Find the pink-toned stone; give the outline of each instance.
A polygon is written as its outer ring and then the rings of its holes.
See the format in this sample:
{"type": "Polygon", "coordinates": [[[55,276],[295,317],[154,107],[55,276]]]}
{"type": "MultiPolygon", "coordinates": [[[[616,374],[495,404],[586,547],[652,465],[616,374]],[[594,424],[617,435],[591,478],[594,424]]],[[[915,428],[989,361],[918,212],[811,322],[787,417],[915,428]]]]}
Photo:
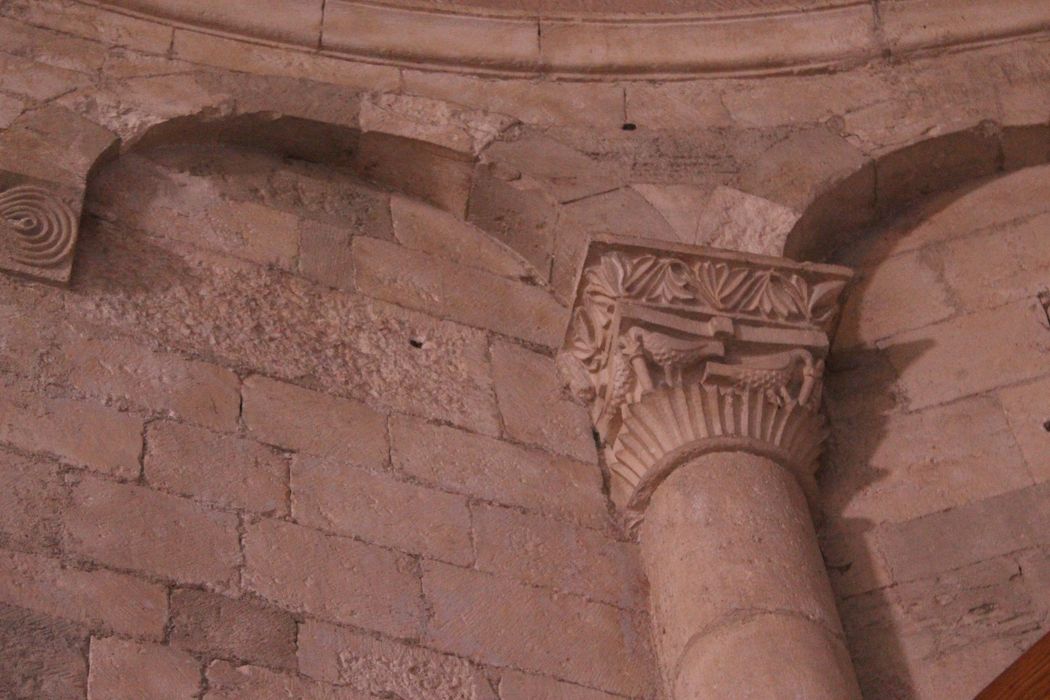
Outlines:
{"type": "Polygon", "coordinates": [[[583,407],[569,401],[565,396],[552,359],[500,340],[492,348],[494,378],[497,396],[507,433],[516,440],[541,446],[548,451],[566,455],[584,462],[593,463],[596,458],[589,417],[583,407]]]}
{"type": "Polygon", "coordinates": [[[5,449],[0,451],[0,545],[21,549],[56,548],[61,538],[61,514],[68,507],[69,499],[68,492],[59,473],[59,464],[53,461],[27,457],[5,449]]]}
{"type": "Polygon", "coordinates": [[[298,219],[291,214],[252,202],[220,201],[209,207],[206,214],[209,225],[233,242],[235,253],[255,262],[277,266],[286,269],[291,268],[299,250],[298,219]]]}
{"type": "Polygon", "coordinates": [[[88,671],[85,651],[88,643],[87,632],[78,625],[0,603],[0,667],[0,695],[18,700],[35,700],[42,698],[61,700],[80,700],[85,697],[88,671]]]}
{"type": "Polygon", "coordinates": [[[293,674],[277,672],[260,666],[238,665],[220,660],[211,662],[207,669],[208,689],[204,696],[204,700],[303,700],[369,700],[370,696],[345,687],[339,687],[303,679],[293,674]]]}
{"type": "Polygon", "coordinates": [[[420,419],[396,415],[391,422],[392,456],[394,466],[416,479],[439,488],[501,503],[518,506],[596,527],[607,526],[609,518],[601,492],[601,478],[597,467],[534,449],[527,449],[502,441],[443,426],[430,424],[420,419]]]}
{"type": "Polygon", "coordinates": [[[495,700],[494,694],[483,674],[471,663],[460,658],[418,647],[381,639],[346,628],[309,620],[301,624],[298,636],[299,666],[303,674],[324,682],[348,686],[357,691],[382,697],[389,696],[405,700],[495,700]]]}
{"type": "Polygon", "coordinates": [[[779,256],[783,254],[787,236],[799,218],[796,212],[785,206],[764,198],[720,185],[711,194],[704,204],[697,220],[692,237],[687,242],[752,253],[779,256]]]}
{"type": "Polygon", "coordinates": [[[243,391],[243,418],[251,435],[264,442],[312,454],[346,460],[367,467],[380,467],[388,460],[388,450],[385,417],[361,403],[320,393],[259,376],[253,376],[245,380],[243,391]]]}
{"type": "Polygon", "coordinates": [[[581,684],[627,695],[643,694],[651,689],[646,634],[637,627],[637,620],[632,613],[570,596],[560,596],[499,577],[428,561],[424,566],[423,589],[432,613],[427,625],[426,642],[437,648],[499,666],[510,666],[537,673],[547,673],[581,684]]]}
{"type": "Polygon", "coordinates": [[[550,262],[557,214],[555,201],[532,180],[520,177],[509,181],[501,175],[498,169],[482,167],[476,171],[468,205],[467,220],[519,254],[535,268],[544,282],[549,276],[550,262]]]}
{"type": "Polygon", "coordinates": [[[199,662],[187,653],[169,647],[124,640],[113,637],[106,638],[92,637],[90,646],[88,686],[88,700],[141,700],[145,698],[170,698],[174,700],[190,700],[199,694],[201,685],[201,668],[199,662]]]}
{"type": "Polygon", "coordinates": [[[705,203],[709,206],[709,192],[704,188],[694,185],[633,184],[631,188],[640,193],[663,217],[674,232],[676,240],[685,243],[697,243],[702,241],[697,238],[697,228],[705,208],[705,203]]]}
{"type": "Polygon", "coordinates": [[[380,631],[396,636],[407,637],[418,635],[423,613],[418,581],[409,558],[379,547],[321,533],[309,528],[273,520],[263,520],[249,527],[244,537],[245,567],[243,578],[246,587],[284,608],[335,621],[380,631]]]}
{"type": "Polygon", "coordinates": [[[304,219],[299,222],[300,247],[299,262],[299,271],[304,277],[337,289],[349,290],[353,288],[353,262],[350,243],[352,231],[345,227],[335,226],[310,219],[304,219]]]}
{"type": "Polygon", "coordinates": [[[129,576],[101,569],[85,570],[63,565],[59,560],[44,556],[10,551],[0,551],[0,602],[71,620],[97,630],[159,640],[163,637],[167,616],[167,591],[162,586],[129,576]]]}
{"type": "Polygon", "coordinates": [[[1033,382],[999,390],[999,398],[1017,442],[1026,460],[1033,479],[1038,482],[1050,481],[1050,406],[1047,402],[1047,398],[1050,394],[1050,377],[1033,382]]]}
{"type": "Polygon", "coordinates": [[[212,433],[198,428],[170,422],[152,423],[148,428],[144,461],[145,478],[152,486],[223,506],[241,508],[266,514],[283,515],[288,514],[288,466],[285,458],[271,448],[246,439],[212,433]]]}
{"type": "Polygon", "coordinates": [[[478,327],[489,329],[535,343],[552,347],[558,343],[567,318],[567,311],[544,289],[510,280],[382,241],[360,237],[353,241],[358,289],[367,295],[478,327]]]}
{"type": "Polygon", "coordinates": [[[52,454],[66,462],[123,478],[135,478],[140,472],[139,461],[142,449],[143,421],[132,414],[122,413],[93,403],[58,399],[48,399],[7,387],[0,401],[0,440],[25,450],[52,454]]]}
{"type": "Polygon", "coordinates": [[[526,674],[515,671],[505,671],[501,677],[499,688],[501,700],[614,700],[619,697],[600,691],[540,676],[526,674]]]}
{"type": "Polygon", "coordinates": [[[484,153],[485,161],[526,174],[544,183],[545,187],[561,202],[574,201],[597,193],[610,191],[623,185],[623,173],[591,159],[585,154],[536,131],[530,129],[523,134],[515,134],[507,139],[494,142],[484,153]]]}
{"type": "Polygon", "coordinates": [[[644,609],[646,605],[646,588],[636,545],[616,541],[597,531],[579,528],[540,516],[521,513],[514,509],[480,504],[473,507],[475,540],[478,554],[477,568],[531,584],[578,594],[590,599],[628,608],[644,609]]]}
{"type": "Polygon", "coordinates": [[[223,587],[231,585],[241,558],[238,544],[237,519],[234,515],[214,511],[182,498],[171,496],[130,484],[118,484],[85,475],[73,488],[72,506],[64,514],[64,545],[74,553],[115,567],[142,571],[181,582],[223,587]]]}
{"type": "Polygon", "coordinates": [[[267,607],[247,599],[236,599],[193,589],[177,589],[171,592],[170,644],[199,654],[232,657],[273,667],[290,668],[295,667],[296,639],[296,623],[289,613],[267,607]]]}
{"type": "Polygon", "coordinates": [[[463,565],[472,564],[471,523],[466,498],[433,490],[330,460],[299,456],[293,460],[291,475],[292,515],[301,524],[417,554],[463,565]]]}

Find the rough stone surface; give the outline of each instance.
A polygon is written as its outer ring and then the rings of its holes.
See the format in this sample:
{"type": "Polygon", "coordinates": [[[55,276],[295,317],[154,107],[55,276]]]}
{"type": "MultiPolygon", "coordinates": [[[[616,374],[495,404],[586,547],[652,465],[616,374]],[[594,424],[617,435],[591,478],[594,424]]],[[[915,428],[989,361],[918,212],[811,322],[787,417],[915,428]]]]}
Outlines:
{"type": "Polygon", "coordinates": [[[300,628],[298,637],[299,665],[305,675],[329,683],[348,686],[360,692],[382,697],[391,696],[409,700],[429,700],[436,697],[445,700],[496,700],[485,676],[472,664],[460,658],[377,638],[345,628],[308,620],[300,628]]]}
{"type": "Polygon", "coordinates": [[[21,549],[49,549],[57,546],[61,537],[61,514],[69,503],[69,495],[59,474],[59,464],[47,460],[30,458],[7,450],[0,450],[0,542],[3,546],[21,549]]]}
{"type": "Polygon", "coordinates": [[[211,433],[205,430],[175,423],[162,422],[151,424],[147,433],[144,467],[145,478],[152,486],[207,502],[269,514],[288,515],[288,466],[285,458],[273,449],[250,440],[211,433]]]}
{"type": "Polygon", "coordinates": [[[1000,401],[1034,480],[1038,482],[1050,481],[1050,429],[1046,428],[1050,420],[1050,412],[1046,403],[1046,398],[1050,393],[1050,377],[1030,383],[1004,389],[999,392],[1000,401]]]}
{"type": "Polygon", "coordinates": [[[310,681],[291,674],[278,672],[261,666],[238,665],[222,660],[212,662],[207,669],[208,690],[203,697],[207,700],[284,700],[291,698],[306,700],[367,700],[369,696],[354,690],[310,681]]]}
{"type": "Polygon", "coordinates": [[[19,608],[0,604],[0,692],[14,700],[34,700],[45,697],[60,700],[78,700],[85,697],[88,672],[86,654],[88,639],[83,629],[72,623],[58,620],[19,608]]]}
{"type": "Polygon", "coordinates": [[[296,521],[305,525],[461,565],[470,565],[474,558],[471,537],[471,521],[466,498],[433,490],[336,462],[309,457],[297,457],[293,462],[291,475],[292,513],[296,521]]]}
{"type": "Polygon", "coordinates": [[[507,671],[502,675],[499,687],[501,700],[611,700],[618,697],[604,692],[547,678],[511,671],[507,671]]]}
{"type": "Polygon", "coordinates": [[[418,635],[422,612],[418,582],[408,558],[385,549],[347,539],[327,535],[302,526],[270,520],[264,520],[249,527],[244,537],[245,564],[244,583],[248,589],[285,608],[338,622],[355,625],[405,637],[418,635]]]}
{"type": "Polygon", "coordinates": [[[296,641],[296,623],[289,613],[264,606],[248,599],[235,599],[195,589],[177,589],[172,591],[170,601],[171,609],[170,640],[173,645],[199,654],[233,657],[272,667],[291,668],[295,667],[296,641]]]}
{"type": "Polygon", "coordinates": [[[112,637],[106,638],[92,637],[90,652],[90,671],[88,679],[88,700],[134,700],[153,697],[164,697],[180,700],[189,700],[199,694],[201,682],[201,670],[199,662],[188,654],[169,647],[124,640],[112,637]]]}

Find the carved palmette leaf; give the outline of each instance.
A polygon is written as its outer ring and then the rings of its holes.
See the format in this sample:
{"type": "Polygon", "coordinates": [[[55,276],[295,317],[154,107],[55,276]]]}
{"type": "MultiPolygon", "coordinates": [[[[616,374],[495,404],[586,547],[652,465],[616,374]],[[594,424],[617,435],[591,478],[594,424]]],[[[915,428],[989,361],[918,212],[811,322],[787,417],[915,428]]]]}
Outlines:
{"type": "Polygon", "coordinates": [[[663,303],[691,300],[696,298],[693,280],[688,267],[682,262],[675,260],[661,259],[654,256],[643,256],[634,260],[624,280],[624,287],[627,293],[645,300],[663,303]]]}
{"type": "Polygon", "coordinates": [[[600,360],[601,352],[604,342],[605,328],[608,324],[599,317],[601,310],[593,307],[579,307],[574,313],[573,317],[572,332],[568,349],[572,355],[589,367],[593,368],[600,360]]]}
{"type": "Polygon", "coordinates": [[[728,309],[738,305],[741,299],[746,296],[750,288],[749,281],[749,270],[742,268],[733,268],[724,263],[701,262],[696,266],[695,271],[701,298],[715,308],[720,309],[728,309]]]}
{"type": "Polygon", "coordinates": [[[839,295],[846,285],[845,280],[832,280],[816,284],[813,288],[809,298],[807,310],[811,319],[820,324],[826,323],[836,312],[836,305],[839,295]]]}

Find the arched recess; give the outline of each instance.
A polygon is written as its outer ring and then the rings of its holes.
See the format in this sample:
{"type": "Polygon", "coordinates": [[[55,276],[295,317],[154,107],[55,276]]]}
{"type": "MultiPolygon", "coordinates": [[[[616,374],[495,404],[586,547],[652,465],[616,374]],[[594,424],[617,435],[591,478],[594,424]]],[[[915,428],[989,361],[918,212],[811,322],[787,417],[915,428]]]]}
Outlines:
{"type": "Polygon", "coordinates": [[[829,363],[826,393],[832,436],[820,480],[824,514],[822,544],[862,688],[870,697],[971,697],[1045,632],[1046,557],[1038,522],[1046,495],[1044,428],[1050,361],[1050,294],[1050,207],[1046,206],[1050,132],[1046,124],[1002,127],[987,121],[974,128],[926,139],[864,162],[817,193],[786,240],[785,254],[798,259],[845,263],[856,270],[829,363]]]}

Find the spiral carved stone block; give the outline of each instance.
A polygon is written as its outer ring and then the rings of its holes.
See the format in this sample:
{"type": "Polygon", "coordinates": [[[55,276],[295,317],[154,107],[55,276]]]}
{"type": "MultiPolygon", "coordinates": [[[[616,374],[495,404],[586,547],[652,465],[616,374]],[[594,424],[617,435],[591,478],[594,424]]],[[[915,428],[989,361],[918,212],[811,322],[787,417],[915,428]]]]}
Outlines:
{"type": "Polygon", "coordinates": [[[31,277],[60,282],[68,281],[77,236],[78,214],[65,198],[50,188],[36,184],[22,182],[0,190],[0,248],[3,254],[0,267],[31,277]]]}

